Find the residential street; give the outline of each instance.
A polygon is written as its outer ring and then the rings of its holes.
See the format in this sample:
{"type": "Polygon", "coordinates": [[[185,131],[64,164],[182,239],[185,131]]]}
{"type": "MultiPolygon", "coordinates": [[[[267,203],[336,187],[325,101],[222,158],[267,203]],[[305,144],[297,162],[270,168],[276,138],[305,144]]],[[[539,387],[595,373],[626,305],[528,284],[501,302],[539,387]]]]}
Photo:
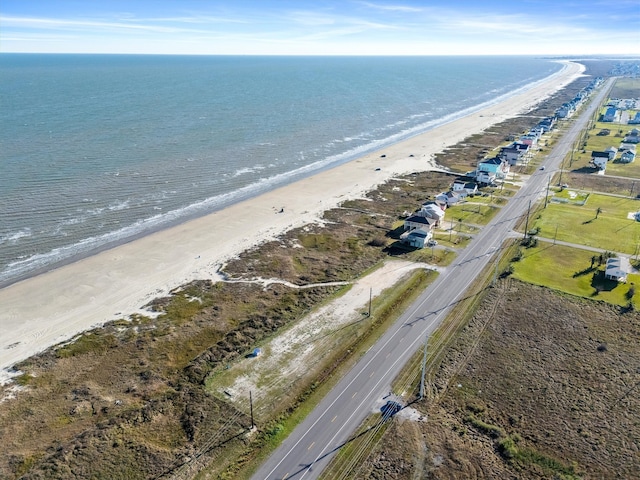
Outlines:
{"type": "Polygon", "coordinates": [[[314,479],[319,477],[334,455],[366,417],[385,403],[383,397],[389,393],[391,383],[411,356],[424,344],[426,337],[434,331],[482,270],[492,261],[518,220],[526,215],[527,209],[544,195],[549,180],[612,85],[612,78],[597,93],[580,117],[574,120],[564,138],[559,141],[544,161],[545,170],[536,170],[527,182],[486,227],[476,234],[465,249],[461,250],[455,260],[360,360],[299,426],[292,433],[254,475],[254,479],[314,479]]]}

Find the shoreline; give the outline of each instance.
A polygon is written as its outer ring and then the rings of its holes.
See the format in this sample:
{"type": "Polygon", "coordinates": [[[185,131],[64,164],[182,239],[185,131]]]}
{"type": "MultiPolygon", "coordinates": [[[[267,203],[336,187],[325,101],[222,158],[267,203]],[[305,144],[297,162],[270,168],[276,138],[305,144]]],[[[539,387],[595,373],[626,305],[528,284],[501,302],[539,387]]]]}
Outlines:
{"type": "Polygon", "coordinates": [[[0,323],[3,327],[0,344],[0,384],[12,365],[54,345],[72,338],[80,332],[135,313],[149,313],[140,309],[151,300],[195,279],[218,279],[218,267],[247,249],[272,239],[293,228],[319,221],[325,211],[348,199],[360,197],[393,177],[418,171],[434,170],[433,155],[473,134],[526,111],[584,73],[583,65],[565,61],[563,69],[525,89],[470,113],[347,162],[199,217],[128,240],[124,243],[87,253],[80,260],[76,257],[57,267],[0,288],[0,323]]]}
{"type": "MultiPolygon", "coordinates": [[[[57,258],[23,270],[18,266],[18,272],[8,277],[0,276],[0,290],[12,285],[73,263],[153,234],[219,211],[246,200],[258,197],[267,192],[296,182],[307,177],[333,169],[352,161],[456,121],[474,113],[500,103],[511,97],[531,89],[560,73],[566,66],[566,62],[555,60],[561,67],[557,72],[481,103],[396,133],[386,138],[374,140],[372,142],[341,153],[338,158],[330,161],[322,160],[315,162],[320,166],[308,165],[264,179],[268,185],[254,189],[260,182],[248,185],[231,193],[233,198],[217,203],[219,196],[229,196],[229,193],[208,198],[164,213],[158,221],[155,216],[144,219],[136,223],[144,224],[149,223],[149,227],[136,228],[135,224],[125,226],[118,230],[107,232],[94,237],[83,238],[77,243],[58,247],[49,252],[38,254],[26,259],[26,263],[37,257],[46,257],[58,250],[67,250],[74,253],[62,254],[57,258]],[[89,243],[87,248],[76,248],[83,243],[89,243]],[[214,204],[207,207],[202,207],[213,200],[214,204]],[[246,187],[250,188],[243,192],[246,187]]],[[[7,265],[9,266],[20,263],[16,262],[7,265]]]]}

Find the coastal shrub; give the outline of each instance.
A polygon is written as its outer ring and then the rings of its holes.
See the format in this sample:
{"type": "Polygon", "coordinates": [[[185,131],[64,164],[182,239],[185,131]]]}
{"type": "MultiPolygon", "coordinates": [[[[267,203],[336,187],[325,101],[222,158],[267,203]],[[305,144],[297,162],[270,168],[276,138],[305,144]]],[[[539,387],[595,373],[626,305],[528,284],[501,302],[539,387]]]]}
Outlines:
{"type": "Polygon", "coordinates": [[[477,418],[474,414],[470,414],[464,419],[469,423],[475,427],[482,432],[487,434],[494,438],[500,438],[505,436],[505,433],[503,429],[495,425],[487,423],[477,418]]]}
{"type": "Polygon", "coordinates": [[[386,240],[382,237],[374,237],[369,243],[370,246],[377,247],[382,247],[386,246],[386,240]]]}
{"type": "Polygon", "coordinates": [[[92,332],[91,332],[78,336],[75,340],[68,344],[63,346],[56,351],[56,355],[60,358],[68,358],[89,353],[93,353],[101,355],[105,354],[108,350],[117,346],[118,340],[111,334],[103,334],[92,332]]]}

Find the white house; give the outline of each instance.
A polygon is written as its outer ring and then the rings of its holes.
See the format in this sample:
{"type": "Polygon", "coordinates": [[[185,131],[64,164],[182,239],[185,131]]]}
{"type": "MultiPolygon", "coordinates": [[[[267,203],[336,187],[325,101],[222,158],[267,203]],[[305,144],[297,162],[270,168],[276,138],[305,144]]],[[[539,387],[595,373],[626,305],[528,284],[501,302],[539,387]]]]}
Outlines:
{"type": "Polygon", "coordinates": [[[419,248],[424,248],[425,244],[431,239],[432,235],[431,231],[420,228],[418,228],[406,232],[402,234],[400,238],[401,242],[412,247],[419,248]]]}
{"type": "Polygon", "coordinates": [[[432,226],[436,223],[436,220],[432,219],[422,216],[417,215],[413,215],[404,220],[404,230],[408,231],[416,229],[431,230],[432,226]]]}
{"type": "Polygon", "coordinates": [[[608,153],[609,157],[609,160],[614,160],[618,151],[618,149],[612,146],[604,150],[604,152],[608,153]]]}
{"type": "Polygon", "coordinates": [[[420,216],[426,217],[428,219],[433,220],[432,226],[438,226],[445,215],[445,211],[435,203],[431,203],[424,204],[421,208],[415,215],[420,216]]]}
{"type": "Polygon", "coordinates": [[[626,282],[628,274],[630,270],[630,263],[628,259],[624,257],[619,258],[609,258],[606,263],[605,278],[611,280],[622,282],[626,282]]]}
{"type": "Polygon", "coordinates": [[[485,184],[492,184],[496,178],[501,179],[506,177],[510,169],[509,162],[503,159],[496,157],[488,159],[479,162],[476,171],[476,181],[485,184]]]}
{"type": "Polygon", "coordinates": [[[468,195],[475,195],[478,191],[478,187],[476,183],[465,179],[456,179],[452,185],[452,191],[456,193],[462,197],[466,197],[468,195]]]}
{"type": "Polygon", "coordinates": [[[634,161],[635,160],[636,152],[633,150],[626,150],[621,154],[620,161],[622,163],[630,163],[634,161]]]}
{"type": "Polygon", "coordinates": [[[455,205],[461,201],[461,197],[458,193],[453,191],[445,192],[440,194],[435,197],[436,202],[440,204],[445,204],[449,206],[455,205]]]}

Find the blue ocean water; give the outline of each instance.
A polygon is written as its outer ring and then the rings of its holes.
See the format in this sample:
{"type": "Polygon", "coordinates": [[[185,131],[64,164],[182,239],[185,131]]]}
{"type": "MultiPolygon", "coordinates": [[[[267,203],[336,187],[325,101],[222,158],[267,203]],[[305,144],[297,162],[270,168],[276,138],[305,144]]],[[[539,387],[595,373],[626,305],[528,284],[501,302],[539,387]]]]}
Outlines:
{"type": "Polygon", "coordinates": [[[424,131],[543,78],[562,68],[557,62],[525,57],[268,57],[0,54],[0,286],[64,261],[206,213],[424,131]]]}

